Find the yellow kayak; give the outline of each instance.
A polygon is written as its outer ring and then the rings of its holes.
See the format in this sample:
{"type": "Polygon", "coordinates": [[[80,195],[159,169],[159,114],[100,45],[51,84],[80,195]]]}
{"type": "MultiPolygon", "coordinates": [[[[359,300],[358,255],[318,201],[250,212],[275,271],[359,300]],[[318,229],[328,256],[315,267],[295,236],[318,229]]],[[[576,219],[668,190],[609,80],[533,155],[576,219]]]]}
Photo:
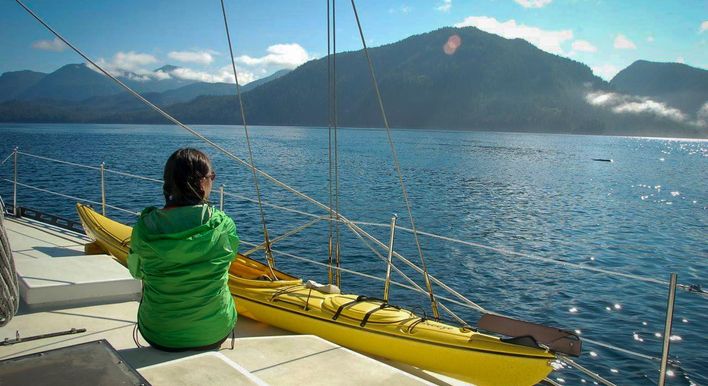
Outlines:
{"type": "MultiPolygon", "coordinates": [[[[408,364],[478,385],[533,385],[545,378],[553,370],[550,364],[555,358],[555,354],[539,348],[504,342],[498,337],[426,319],[410,311],[386,304],[382,300],[347,294],[327,293],[279,270],[274,272],[278,280],[273,280],[270,271],[266,265],[239,254],[230,267],[229,287],[236,301],[238,312],[242,315],[293,332],[316,335],[345,347],[369,354],[408,364]]],[[[99,246],[126,266],[132,228],[101,215],[86,205],[77,204],[77,210],[86,233],[99,246]]]]}

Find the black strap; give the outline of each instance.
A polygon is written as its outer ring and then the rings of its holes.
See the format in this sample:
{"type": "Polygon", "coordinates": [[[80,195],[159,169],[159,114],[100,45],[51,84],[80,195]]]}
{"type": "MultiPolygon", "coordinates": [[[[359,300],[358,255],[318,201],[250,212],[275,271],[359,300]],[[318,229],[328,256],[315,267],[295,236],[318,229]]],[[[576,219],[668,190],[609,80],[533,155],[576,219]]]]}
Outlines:
{"type": "Polygon", "coordinates": [[[382,310],[386,308],[391,308],[400,309],[400,307],[383,302],[379,307],[373,309],[368,312],[367,312],[365,316],[360,324],[361,327],[364,327],[368,321],[372,314],[380,310],[382,310]]]}
{"type": "Polygon", "coordinates": [[[424,316],[415,321],[409,326],[408,331],[410,333],[412,333],[414,328],[419,324],[424,322],[428,320],[426,316],[424,316]]]}
{"type": "Polygon", "coordinates": [[[337,320],[338,318],[341,314],[344,309],[345,308],[352,305],[369,299],[367,296],[361,295],[356,298],[356,299],[341,305],[335,313],[332,319],[333,320],[337,320]]]}
{"type": "Polygon", "coordinates": [[[310,288],[308,293],[304,309],[306,311],[310,310],[309,309],[309,301],[311,296],[312,290],[312,288],[310,288]]]}

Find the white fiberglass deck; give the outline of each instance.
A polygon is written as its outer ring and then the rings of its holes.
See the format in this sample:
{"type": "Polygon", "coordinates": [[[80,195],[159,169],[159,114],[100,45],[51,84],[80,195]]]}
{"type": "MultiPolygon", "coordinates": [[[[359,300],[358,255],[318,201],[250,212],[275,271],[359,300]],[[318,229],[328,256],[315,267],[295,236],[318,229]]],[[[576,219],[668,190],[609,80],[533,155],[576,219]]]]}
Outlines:
{"type": "Polygon", "coordinates": [[[6,217],[5,222],[21,284],[22,305],[20,313],[7,326],[0,328],[0,340],[38,335],[85,328],[86,332],[41,339],[0,347],[0,361],[15,357],[106,338],[123,359],[153,385],[300,384],[354,385],[367,384],[444,384],[443,379],[408,366],[398,365],[406,371],[349,350],[315,336],[297,335],[242,317],[237,322],[235,348],[230,350],[231,341],[227,340],[218,351],[206,352],[165,353],[148,347],[137,347],[133,339],[138,303],[134,298],[140,291],[140,283],[130,278],[126,269],[106,255],[83,255],[83,245],[89,241],[81,235],[32,220],[6,217]]]}
{"type": "Polygon", "coordinates": [[[21,299],[28,306],[33,309],[85,304],[97,302],[102,303],[139,299],[141,288],[140,282],[131,278],[127,270],[106,254],[84,255],[84,244],[91,242],[86,237],[64,229],[25,218],[14,218],[6,217],[4,224],[9,238],[19,280],[21,299]]]}

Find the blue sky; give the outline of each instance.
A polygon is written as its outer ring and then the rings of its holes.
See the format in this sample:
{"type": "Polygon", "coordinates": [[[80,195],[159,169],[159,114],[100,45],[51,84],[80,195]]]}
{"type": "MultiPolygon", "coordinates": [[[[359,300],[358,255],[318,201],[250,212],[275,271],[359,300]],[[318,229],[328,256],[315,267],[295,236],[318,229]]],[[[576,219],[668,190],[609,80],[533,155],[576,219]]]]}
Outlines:
{"type": "MultiPolygon", "coordinates": [[[[708,68],[708,0],[663,1],[607,0],[413,0],[409,1],[359,0],[357,4],[368,45],[373,46],[394,42],[412,35],[428,32],[441,27],[470,25],[509,38],[524,38],[544,50],[585,63],[599,76],[608,79],[637,59],[665,62],[680,62],[703,69],[708,68]]],[[[25,3],[79,48],[112,71],[130,71],[147,76],[163,64],[173,64],[184,68],[171,76],[208,81],[231,81],[227,46],[219,1],[156,0],[86,1],[27,0],[25,3]]],[[[326,0],[226,0],[241,84],[259,78],[283,68],[293,68],[310,59],[326,55],[326,0]]],[[[7,0],[0,3],[0,73],[26,69],[50,73],[65,64],[83,62],[81,58],[63,45],[13,1],[7,0]]],[[[337,51],[361,49],[349,0],[337,0],[337,51]]]]}

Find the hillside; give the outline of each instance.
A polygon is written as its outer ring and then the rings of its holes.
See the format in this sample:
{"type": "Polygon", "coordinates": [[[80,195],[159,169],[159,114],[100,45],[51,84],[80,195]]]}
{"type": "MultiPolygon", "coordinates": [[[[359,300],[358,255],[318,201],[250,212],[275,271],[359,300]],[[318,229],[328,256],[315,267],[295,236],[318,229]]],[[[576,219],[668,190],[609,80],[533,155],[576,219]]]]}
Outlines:
{"type": "MultiPolygon", "coordinates": [[[[371,54],[391,126],[399,127],[427,127],[432,128],[575,131],[597,126],[591,110],[583,98],[588,87],[607,87],[602,80],[594,76],[588,66],[544,52],[522,40],[508,40],[470,27],[461,29],[447,28],[411,37],[396,43],[371,49],[371,54]],[[454,55],[444,54],[442,46],[452,34],[458,34],[463,42],[454,55]]],[[[323,58],[307,63],[285,76],[247,93],[245,99],[249,121],[255,124],[284,125],[327,125],[327,59],[323,58]]],[[[340,125],[379,127],[383,126],[364,55],[360,51],[337,54],[338,114],[340,125]]],[[[232,100],[228,97],[198,98],[192,103],[175,106],[174,111],[188,121],[216,123],[235,122],[232,100]]]]}
{"type": "Polygon", "coordinates": [[[679,109],[688,114],[694,115],[708,100],[708,71],[677,63],[657,63],[640,60],[635,62],[620,72],[611,80],[610,85],[617,91],[628,94],[648,97],[679,109]]]}
{"type": "MultiPolygon", "coordinates": [[[[595,76],[587,65],[543,51],[521,39],[506,39],[472,27],[456,28],[449,27],[407,38],[401,41],[369,49],[390,127],[630,135],[708,137],[708,111],[697,113],[707,98],[706,71],[682,65],[639,61],[622,71],[609,83],[595,76]],[[451,37],[460,43],[455,50],[444,51],[443,47],[451,37]]],[[[305,63],[289,73],[280,72],[242,87],[248,123],[258,125],[288,125],[327,126],[327,57],[305,63]]],[[[166,123],[165,119],[124,94],[108,94],[114,89],[93,89],[93,96],[87,97],[83,91],[106,84],[85,80],[73,85],[72,100],[45,99],[0,102],[0,122],[34,122],[39,121],[121,123],[166,123]]],[[[194,83],[162,92],[143,93],[147,98],[186,123],[219,124],[238,124],[241,120],[233,85],[214,83],[194,83]]],[[[337,117],[340,126],[365,127],[384,127],[363,50],[336,54],[337,117]]],[[[47,84],[57,76],[55,72],[44,77],[23,94],[47,84]]],[[[81,65],[72,65],[93,73],[87,80],[100,75],[81,65]]],[[[169,72],[176,70],[172,65],[155,71],[169,72]]]]}
{"type": "Polygon", "coordinates": [[[26,70],[22,71],[6,72],[0,76],[0,102],[15,99],[24,92],[45,77],[48,74],[26,70]]]}

